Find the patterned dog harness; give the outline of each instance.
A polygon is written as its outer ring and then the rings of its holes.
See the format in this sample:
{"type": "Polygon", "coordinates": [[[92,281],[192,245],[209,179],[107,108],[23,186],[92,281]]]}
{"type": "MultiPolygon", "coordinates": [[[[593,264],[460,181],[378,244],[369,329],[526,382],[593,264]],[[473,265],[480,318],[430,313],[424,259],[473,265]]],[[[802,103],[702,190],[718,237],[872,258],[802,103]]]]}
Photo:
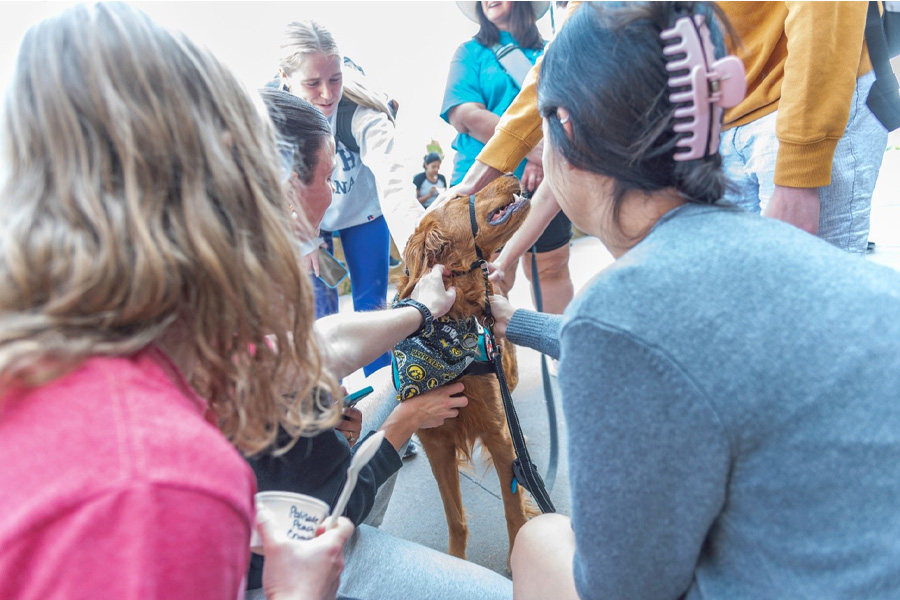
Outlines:
{"type": "Polygon", "coordinates": [[[458,320],[443,317],[435,320],[431,327],[417,335],[406,338],[395,346],[392,352],[393,383],[397,392],[397,399],[402,401],[455,380],[466,374],[494,373],[494,366],[491,359],[494,343],[492,336],[474,317],[458,320]]]}

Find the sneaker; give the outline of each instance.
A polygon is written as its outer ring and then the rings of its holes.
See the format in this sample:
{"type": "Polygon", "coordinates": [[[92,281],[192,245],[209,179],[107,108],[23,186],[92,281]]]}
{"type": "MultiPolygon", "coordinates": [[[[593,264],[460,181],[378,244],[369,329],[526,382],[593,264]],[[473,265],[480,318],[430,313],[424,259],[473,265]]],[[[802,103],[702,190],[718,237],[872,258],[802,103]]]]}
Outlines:
{"type": "Polygon", "coordinates": [[[414,438],[411,438],[401,458],[405,460],[412,458],[417,455],[418,451],[417,447],[417,443],[414,438]]]}

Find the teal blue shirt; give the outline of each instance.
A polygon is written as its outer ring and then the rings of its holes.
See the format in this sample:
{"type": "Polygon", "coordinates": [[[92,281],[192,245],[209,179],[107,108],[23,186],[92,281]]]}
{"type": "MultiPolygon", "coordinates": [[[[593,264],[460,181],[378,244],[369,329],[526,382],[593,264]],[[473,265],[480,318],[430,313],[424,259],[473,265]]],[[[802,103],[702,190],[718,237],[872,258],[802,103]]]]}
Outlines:
{"type": "MultiPolygon", "coordinates": [[[[512,102],[519,92],[519,87],[505,72],[491,49],[481,45],[473,38],[458,47],[451,64],[441,110],[441,117],[449,123],[448,113],[453,108],[463,103],[472,102],[483,104],[488,110],[497,115],[502,115],[512,102]]],[[[457,134],[452,146],[457,153],[450,185],[459,184],[485,144],[466,134],[457,134]]],[[[523,52],[533,65],[544,49],[523,49],[523,52]]],[[[515,43],[513,36],[507,32],[500,31],[500,45],[515,43]]],[[[515,171],[516,176],[521,177],[526,161],[523,160],[515,171]]]]}

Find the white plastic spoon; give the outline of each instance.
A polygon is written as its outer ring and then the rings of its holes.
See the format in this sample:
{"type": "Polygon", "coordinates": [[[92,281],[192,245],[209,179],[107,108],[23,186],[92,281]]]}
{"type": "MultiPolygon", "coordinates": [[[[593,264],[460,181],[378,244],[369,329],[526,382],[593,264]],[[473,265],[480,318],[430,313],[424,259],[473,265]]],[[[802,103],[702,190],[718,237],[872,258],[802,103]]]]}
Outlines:
{"type": "Polygon", "coordinates": [[[359,472],[373,457],[377,452],[385,436],[384,431],[378,431],[363,442],[355,452],[347,471],[347,479],[336,504],[330,515],[323,524],[326,530],[336,526],[337,519],[344,511],[357,482],[359,472]]]}

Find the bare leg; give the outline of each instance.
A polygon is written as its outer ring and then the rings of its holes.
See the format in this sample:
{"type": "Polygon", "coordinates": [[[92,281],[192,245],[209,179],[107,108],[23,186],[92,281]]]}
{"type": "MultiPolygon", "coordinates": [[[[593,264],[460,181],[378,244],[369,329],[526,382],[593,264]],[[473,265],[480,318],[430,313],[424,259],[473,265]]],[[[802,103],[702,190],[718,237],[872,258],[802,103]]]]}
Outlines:
{"type": "MultiPolygon", "coordinates": [[[[543,313],[562,314],[574,295],[573,285],[568,267],[570,252],[569,244],[547,252],[537,252],[537,264],[543,302],[543,313]]],[[[527,279],[531,282],[532,278],[531,263],[531,252],[524,254],[524,271],[527,279]]]]}

